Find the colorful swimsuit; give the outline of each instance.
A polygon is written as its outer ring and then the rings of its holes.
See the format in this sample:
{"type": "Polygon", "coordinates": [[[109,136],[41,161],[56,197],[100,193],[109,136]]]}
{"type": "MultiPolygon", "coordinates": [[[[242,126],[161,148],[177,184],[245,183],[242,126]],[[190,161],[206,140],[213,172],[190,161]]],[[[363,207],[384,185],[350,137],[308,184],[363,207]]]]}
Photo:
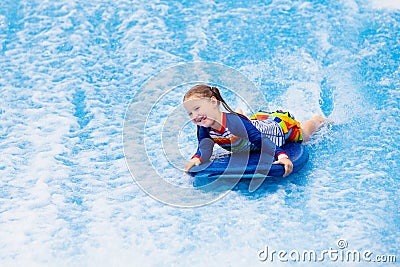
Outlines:
{"type": "Polygon", "coordinates": [[[231,113],[222,112],[222,128],[218,131],[214,130],[209,127],[208,128],[200,126],[197,133],[198,137],[198,147],[197,151],[193,157],[197,157],[202,161],[206,161],[210,159],[213,149],[214,143],[229,151],[236,152],[261,151],[260,164],[271,164],[273,159],[279,159],[282,157],[288,157],[285,151],[270,140],[252,124],[250,120],[231,113]]]}
{"type": "Polygon", "coordinates": [[[300,123],[288,112],[284,112],[280,110],[273,112],[260,111],[251,116],[250,115],[251,122],[257,129],[263,133],[272,141],[279,147],[285,144],[286,141],[293,142],[301,142],[303,141],[300,123]]]}

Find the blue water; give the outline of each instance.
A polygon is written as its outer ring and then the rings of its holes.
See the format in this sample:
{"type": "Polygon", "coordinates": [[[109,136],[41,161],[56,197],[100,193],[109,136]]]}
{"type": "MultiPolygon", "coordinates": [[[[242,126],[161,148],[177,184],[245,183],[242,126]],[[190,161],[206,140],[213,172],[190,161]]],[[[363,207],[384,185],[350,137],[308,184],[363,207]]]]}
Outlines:
{"type": "MultiPolygon", "coordinates": [[[[260,266],[269,264],[258,260],[257,252],[267,246],[276,250],[320,250],[336,248],[338,239],[346,240],[350,250],[369,250],[378,255],[400,255],[399,168],[399,113],[400,2],[372,0],[308,1],[143,1],[5,0],[0,5],[0,266],[260,266]],[[158,202],[146,194],[134,183],[124,159],[122,132],[125,111],[146,80],[168,67],[195,61],[207,61],[221,63],[238,70],[259,87],[270,108],[287,108],[301,121],[316,113],[327,115],[335,124],[323,128],[309,143],[310,161],[301,173],[282,179],[268,180],[254,194],[247,191],[246,182],[241,183],[224,198],[212,204],[193,209],[179,209],[158,202]]],[[[193,142],[183,148],[188,154],[196,148],[193,142]]],[[[166,166],[165,171],[174,173],[176,169],[166,166]]],[[[158,147],[158,143],[150,139],[150,146],[158,147]]],[[[191,180],[182,172],[180,178],[191,180]]],[[[345,264],[324,262],[332,266],[345,264]]]]}

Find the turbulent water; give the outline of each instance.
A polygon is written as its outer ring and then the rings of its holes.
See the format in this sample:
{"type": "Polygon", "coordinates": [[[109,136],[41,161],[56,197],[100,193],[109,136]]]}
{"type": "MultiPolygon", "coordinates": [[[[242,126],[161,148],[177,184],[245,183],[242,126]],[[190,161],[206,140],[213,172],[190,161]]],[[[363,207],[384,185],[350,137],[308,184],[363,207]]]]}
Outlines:
{"type": "MultiPolygon", "coordinates": [[[[150,1],[4,0],[0,5],[0,266],[259,266],[268,264],[259,260],[258,252],[267,246],[278,251],[338,249],[338,240],[347,241],[347,250],[372,251],[374,255],[400,255],[399,176],[399,113],[400,2],[375,0],[305,1],[274,0],[268,1],[150,1]],[[148,79],[168,67],[196,61],[217,62],[238,70],[259,87],[270,109],[282,108],[291,111],[301,121],[316,113],[327,115],[334,123],[322,129],[309,143],[310,160],[302,171],[287,178],[267,180],[254,194],[247,191],[247,182],[242,182],[224,198],[212,204],[193,209],[175,208],[158,202],[142,191],[132,179],[124,158],[122,131],[126,109],[148,79]]],[[[191,178],[166,164],[164,171],[190,185],[191,178]]],[[[153,126],[148,142],[154,150],[158,147],[157,124],[153,126]]],[[[193,140],[181,148],[189,156],[197,147],[193,140]]],[[[344,263],[325,260],[325,264],[336,266],[344,263]]]]}

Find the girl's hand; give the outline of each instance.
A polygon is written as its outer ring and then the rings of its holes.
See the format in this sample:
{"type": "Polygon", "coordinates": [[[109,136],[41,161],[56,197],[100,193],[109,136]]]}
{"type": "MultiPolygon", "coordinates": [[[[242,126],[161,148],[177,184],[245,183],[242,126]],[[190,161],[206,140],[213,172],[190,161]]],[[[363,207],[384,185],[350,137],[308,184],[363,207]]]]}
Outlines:
{"type": "Polygon", "coordinates": [[[198,166],[202,163],[201,162],[199,158],[192,158],[186,165],[185,172],[189,172],[190,169],[194,166],[198,166]]]}
{"type": "Polygon", "coordinates": [[[286,158],[282,158],[278,160],[272,163],[275,164],[280,164],[284,165],[285,172],[283,176],[284,177],[288,176],[293,170],[293,163],[289,160],[291,159],[286,158]]]}

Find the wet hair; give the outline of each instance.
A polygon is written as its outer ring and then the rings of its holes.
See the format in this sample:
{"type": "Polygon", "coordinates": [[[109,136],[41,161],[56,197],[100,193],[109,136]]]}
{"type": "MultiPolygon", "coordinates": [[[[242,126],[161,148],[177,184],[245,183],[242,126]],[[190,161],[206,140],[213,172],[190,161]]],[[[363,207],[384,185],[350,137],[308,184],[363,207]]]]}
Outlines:
{"type": "Polygon", "coordinates": [[[246,120],[250,120],[244,115],[236,112],[229,107],[229,106],[222,97],[218,88],[216,87],[210,86],[203,84],[199,84],[194,86],[186,92],[185,97],[184,95],[183,101],[185,101],[192,97],[205,98],[210,98],[213,96],[217,99],[218,103],[222,105],[227,111],[234,114],[246,119],[246,120]]]}

